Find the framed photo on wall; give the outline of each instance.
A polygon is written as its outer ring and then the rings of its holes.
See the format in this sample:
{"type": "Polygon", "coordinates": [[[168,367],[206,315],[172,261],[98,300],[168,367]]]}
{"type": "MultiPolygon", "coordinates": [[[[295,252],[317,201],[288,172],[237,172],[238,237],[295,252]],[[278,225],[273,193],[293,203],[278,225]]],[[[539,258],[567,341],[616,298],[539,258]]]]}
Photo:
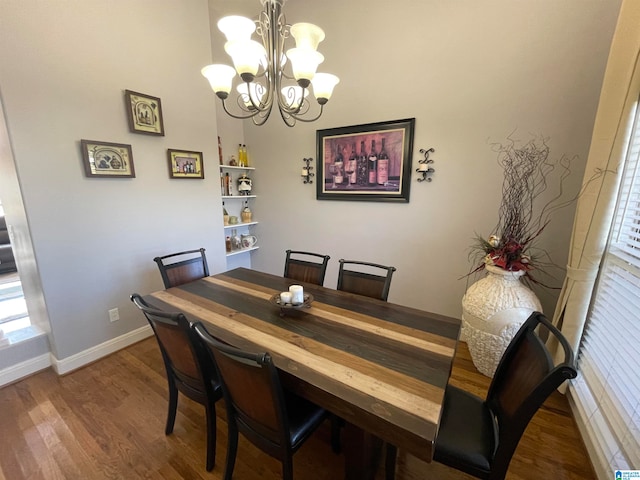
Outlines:
{"type": "Polygon", "coordinates": [[[130,131],[136,133],[164,136],[164,129],[161,102],[160,98],[128,90],[125,90],[125,100],[130,131]]]}
{"type": "Polygon", "coordinates": [[[415,118],[328,129],[317,130],[317,169],[318,173],[317,192],[317,199],[328,200],[378,201],[387,202],[409,202],[410,184],[415,118]]]}
{"type": "Polygon", "coordinates": [[[185,178],[204,179],[203,154],[201,152],[182,150],[168,149],[169,173],[169,178],[185,178]]]}
{"type": "Polygon", "coordinates": [[[81,147],[85,172],[87,177],[98,177],[119,178],[126,177],[135,178],[135,173],[131,145],[98,141],[88,140],[81,140],[81,147]]]}

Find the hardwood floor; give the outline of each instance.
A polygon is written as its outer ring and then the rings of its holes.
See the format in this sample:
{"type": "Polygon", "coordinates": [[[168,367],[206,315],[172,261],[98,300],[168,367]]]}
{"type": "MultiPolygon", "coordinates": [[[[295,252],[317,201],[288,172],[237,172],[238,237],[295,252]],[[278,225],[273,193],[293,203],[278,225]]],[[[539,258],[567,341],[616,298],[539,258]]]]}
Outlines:
{"type": "MultiPolygon", "coordinates": [[[[150,338],[61,378],[49,369],[0,390],[0,480],[99,479],[222,479],[226,449],[226,424],[223,405],[218,404],[217,447],[216,465],[212,473],[205,470],[204,408],[180,395],[175,431],[169,436],[164,435],[167,404],[166,383],[161,357],[155,339],[150,338]]],[[[529,426],[512,462],[507,479],[512,480],[537,480],[546,478],[574,480],[596,479],[564,396],[555,393],[529,426]]],[[[330,429],[327,422],[301,449],[294,457],[295,478],[302,480],[338,480],[342,477],[344,457],[332,453],[329,440],[330,429]]],[[[280,464],[240,437],[234,480],[275,480],[281,478],[280,464]]],[[[428,464],[399,452],[397,480],[414,480],[432,478],[440,480],[472,478],[437,464],[428,464]]],[[[477,372],[471,362],[466,345],[462,344],[457,354],[451,382],[482,396],[488,387],[488,379],[477,372]]],[[[381,467],[376,478],[383,479],[381,467]]]]}

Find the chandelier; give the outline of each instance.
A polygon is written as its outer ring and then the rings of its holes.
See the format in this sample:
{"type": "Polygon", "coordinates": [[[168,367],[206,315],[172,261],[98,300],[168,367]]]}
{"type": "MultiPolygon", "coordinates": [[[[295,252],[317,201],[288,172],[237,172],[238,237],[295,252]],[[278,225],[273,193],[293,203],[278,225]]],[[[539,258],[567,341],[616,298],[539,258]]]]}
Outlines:
{"type": "Polygon", "coordinates": [[[315,25],[308,23],[287,24],[282,8],[286,0],[261,0],[264,9],[256,21],[240,16],[228,16],[219,20],[217,26],[226,36],[225,50],[232,60],[235,68],[222,64],[214,64],[204,67],[201,72],[209,81],[214,92],[221,100],[225,112],[235,119],[251,119],[255,125],[263,125],[270,116],[274,102],[278,107],[282,118],[288,127],[293,127],[297,121],[310,122],[317,120],[322,114],[324,106],[330,98],[334,87],[339,81],[337,76],[327,73],[316,73],[318,66],[325,58],[317,50],[318,45],[325,37],[323,30],[315,25]],[[228,105],[236,72],[242,81],[236,88],[235,97],[236,106],[230,109],[228,105]],[[316,113],[311,112],[311,103],[307,98],[311,86],[319,107],[316,113]],[[292,36],[295,40],[295,48],[285,49],[285,42],[292,36]],[[254,31],[259,38],[260,42],[251,39],[254,31]]]}

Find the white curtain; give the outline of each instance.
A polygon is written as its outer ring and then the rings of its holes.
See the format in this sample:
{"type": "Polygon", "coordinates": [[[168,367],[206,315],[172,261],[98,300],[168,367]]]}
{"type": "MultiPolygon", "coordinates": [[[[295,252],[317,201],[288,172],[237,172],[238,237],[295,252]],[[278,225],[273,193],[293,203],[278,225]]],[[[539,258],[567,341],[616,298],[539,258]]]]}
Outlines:
{"type": "Polygon", "coordinates": [[[583,192],[578,201],[574,222],[566,276],[552,321],[558,326],[577,354],[593,290],[611,225],[623,162],[631,132],[634,108],[640,94],[640,0],[623,0],[608,60],[583,181],[583,192]]]}

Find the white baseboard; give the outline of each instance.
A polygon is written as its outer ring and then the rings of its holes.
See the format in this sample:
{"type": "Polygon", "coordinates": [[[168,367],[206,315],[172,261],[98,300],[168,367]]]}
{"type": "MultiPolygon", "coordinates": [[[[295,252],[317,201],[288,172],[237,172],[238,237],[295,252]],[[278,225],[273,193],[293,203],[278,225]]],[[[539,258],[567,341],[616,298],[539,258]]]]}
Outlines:
{"type": "Polygon", "coordinates": [[[129,346],[153,335],[153,331],[148,324],[126,334],[90,348],[86,350],[60,360],[51,355],[51,365],[58,375],[62,375],[82,367],[110,354],[129,346]]]}
{"type": "Polygon", "coordinates": [[[0,387],[7,385],[51,366],[51,358],[50,354],[46,353],[39,356],[4,369],[0,371],[0,387]]]}

